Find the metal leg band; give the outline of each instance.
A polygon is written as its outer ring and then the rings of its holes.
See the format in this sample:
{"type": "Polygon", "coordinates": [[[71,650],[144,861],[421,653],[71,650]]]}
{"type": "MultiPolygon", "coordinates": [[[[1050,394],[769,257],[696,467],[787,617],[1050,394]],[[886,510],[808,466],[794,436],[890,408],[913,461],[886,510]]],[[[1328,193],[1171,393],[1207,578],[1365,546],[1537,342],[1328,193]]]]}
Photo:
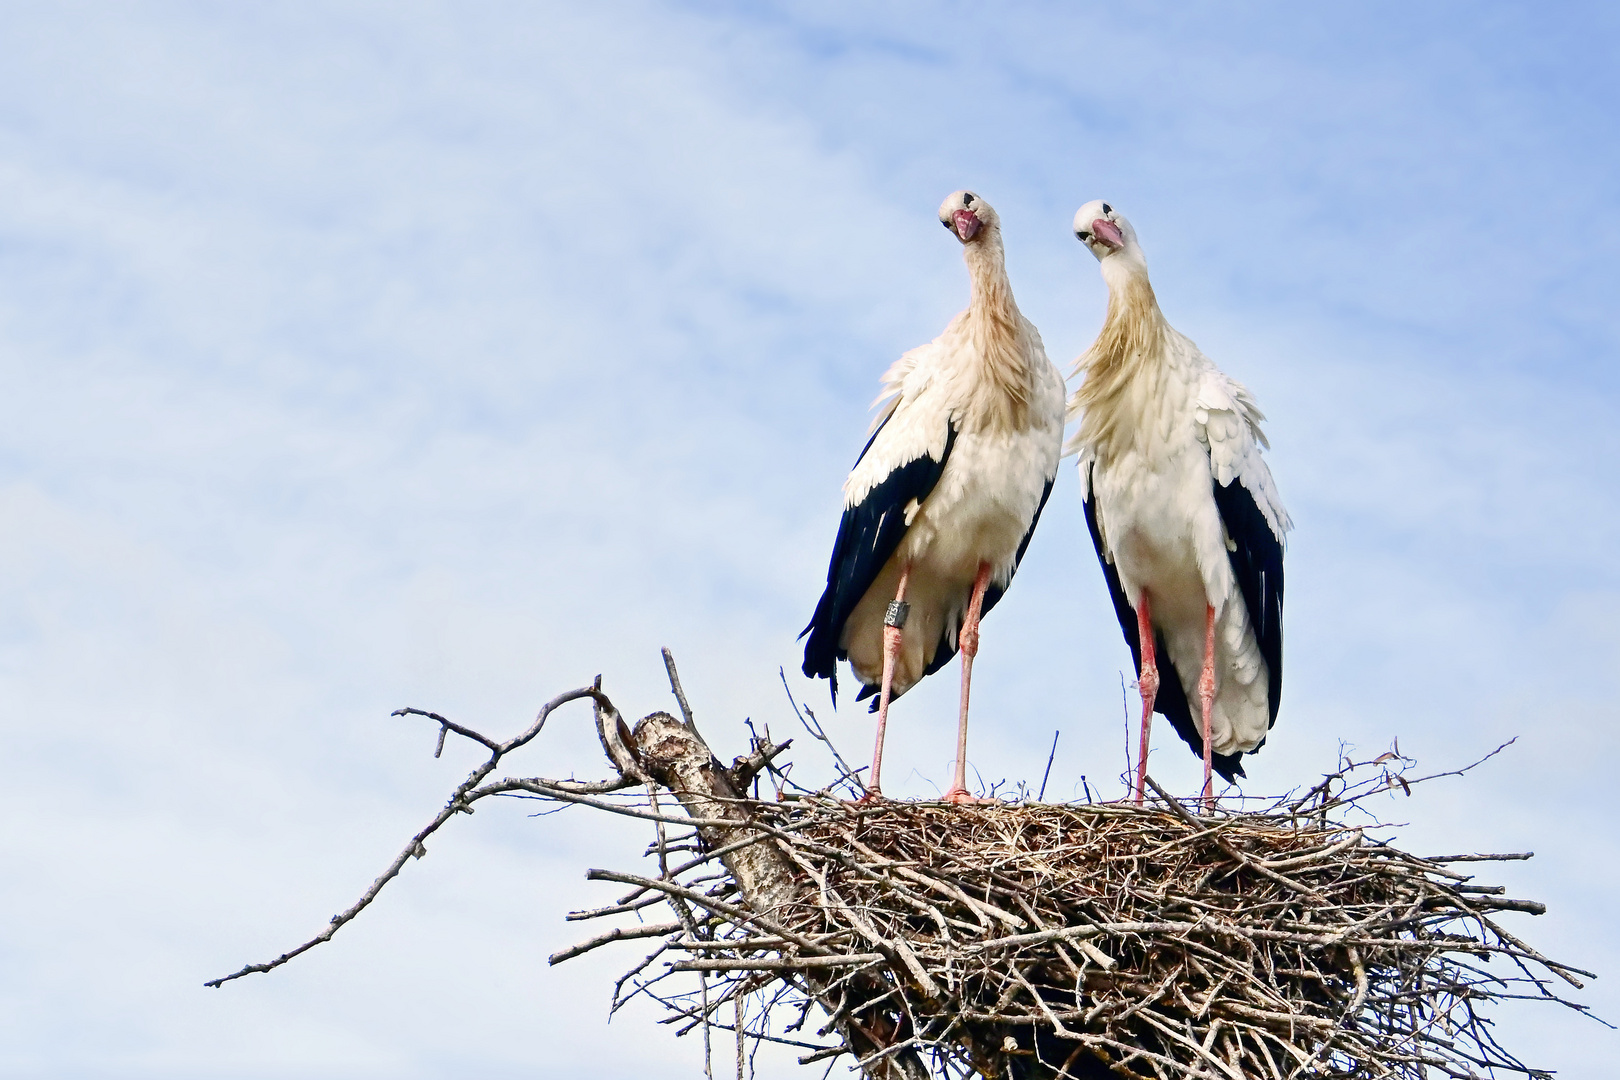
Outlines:
{"type": "Polygon", "coordinates": [[[884,626],[899,629],[903,629],[908,617],[910,605],[906,602],[897,600],[889,602],[884,619],[884,626]]]}

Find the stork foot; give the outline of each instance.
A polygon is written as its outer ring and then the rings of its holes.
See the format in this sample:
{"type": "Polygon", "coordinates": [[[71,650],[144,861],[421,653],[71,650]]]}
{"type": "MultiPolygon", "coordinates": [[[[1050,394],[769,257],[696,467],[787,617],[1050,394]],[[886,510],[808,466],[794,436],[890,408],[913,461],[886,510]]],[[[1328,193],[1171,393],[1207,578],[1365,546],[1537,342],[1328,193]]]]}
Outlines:
{"type": "Polygon", "coordinates": [[[999,800],[975,796],[963,788],[956,788],[943,795],[941,801],[955,805],[999,805],[999,800]]]}
{"type": "Polygon", "coordinates": [[[859,806],[867,806],[882,802],[888,801],[886,796],[878,788],[868,788],[865,793],[853,802],[852,805],[859,806]]]}

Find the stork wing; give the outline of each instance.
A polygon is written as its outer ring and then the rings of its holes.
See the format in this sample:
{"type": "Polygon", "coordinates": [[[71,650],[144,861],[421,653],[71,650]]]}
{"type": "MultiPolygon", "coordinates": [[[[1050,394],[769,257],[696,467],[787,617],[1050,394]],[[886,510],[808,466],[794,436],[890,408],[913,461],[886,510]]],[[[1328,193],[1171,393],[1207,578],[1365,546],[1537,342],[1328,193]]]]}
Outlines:
{"type": "MultiPolygon", "coordinates": [[[[1125,593],[1098,522],[1091,482],[1092,461],[1082,456],[1081,467],[1084,512],[1089,531],[1107,582],[1121,630],[1133,656],[1133,673],[1141,671],[1141,647],[1136,614],[1125,593]]],[[[1155,662],[1161,678],[1154,702],[1154,711],[1164,715],[1182,738],[1200,758],[1204,752],[1201,729],[1192,716],[1180,676],[1172,661],[1162,633],[1155,633],[1155,662]]],[[[1245,774],[1240,763],[1241,753],[1227,755],[1215,754],[1212,758],[1213,769],[1229,782],[1245,774]]]]}
{"type": "Polygon", "coordinates": [[[1283,541],[1292,524],[1279,499],[1273,480],[1259,449],[1267,444],[1258,424],[1263,417],[1245,388],[1213,369],[1205,374],[1196,404],[1195,419],[1209,451],[1215,502],[1226,532],[1229,561],[1249,615],[1251,627],[1267,666],[1270,721],[1274,724],[1279,706],[1282,674],[1283,541]]]}
{"type": "Polygon", "coordinates": [[[946,414],[938,412],[932,421],[893,405],[875,430],[845,485],[846,503],[830,560],[826,588],[801,638],[808,636],[802,670],[806,676],[828,678],[836,701],[836,662],[846,657],[839,644],[844,624],[905,536],[912,510],[930,495],[943,471],[957,435],[946,414]]]}

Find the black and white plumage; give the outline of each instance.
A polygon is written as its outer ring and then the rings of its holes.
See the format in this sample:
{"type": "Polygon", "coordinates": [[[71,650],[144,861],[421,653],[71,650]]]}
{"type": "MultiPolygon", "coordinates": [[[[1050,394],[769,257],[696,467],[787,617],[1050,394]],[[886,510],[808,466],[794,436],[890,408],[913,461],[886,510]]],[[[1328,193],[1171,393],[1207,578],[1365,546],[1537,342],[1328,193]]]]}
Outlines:
{"type": "Polygon", "coordinates": [[[1081,422],[1067,449],[1077,452],[1087,523],[1140,677],[1144,709],[1136,798],[1141,799],[1151,713],[1162,712],[1206,764],[1205,798],[1210,798],[1209,769],[1230,780],[1242,775],[1241,756],[1259,749],[1276,717],[1281,689],[1284,536],[1292,526],[1260,450],[1268,445],[1260,427],[1263,417],[1247,389],[1218,370],[1196,345],[1169,325],[1160,311],[1134,229],[1113,207],[1099,200],[1080,208],[1073,225],[1077,236],[1099,260],[1110,294],[1103,330],[1075,367],[1084,380],[1069,402],[1069,414],[1081,422]],[[1153,630],[1145,653],[1143,627],[1153,630]]]}
{"type": "Polygon", "coordinates": [[[962,646],[963,686],[953,800],[965,800],[965,731],[971,664],[978,642],[978,621],[999,599],[1011,581],[1050,491],[1061,452],[1065,388],[1034,327],[1017,308],[1007,279],[999,217],[977,194],[961,190],[946,198],[938,218],[962,242],[971,285],[970,303],[933,342],[905,353],[885,374],[879,402],[884,404],[870,439],[844,485],[844,509],[829,566],[827,585],[805,632],[804,674],[831,679],[836,696],[836,661],[847,659],[863,687],[858,700],[876,694],[880,725],[868,789],[877,793],[888,703],[949,661],[962,646]],[[888,614],[895,600],[910,606],[903,614],[888,614]]]}

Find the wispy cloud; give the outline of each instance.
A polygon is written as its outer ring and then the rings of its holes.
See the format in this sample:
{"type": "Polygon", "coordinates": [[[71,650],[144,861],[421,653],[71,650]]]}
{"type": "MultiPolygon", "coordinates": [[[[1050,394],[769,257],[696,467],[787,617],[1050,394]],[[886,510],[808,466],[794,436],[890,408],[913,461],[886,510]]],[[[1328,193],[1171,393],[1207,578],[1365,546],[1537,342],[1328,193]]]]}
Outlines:
{"type": "MultiPolygon", "coordinates": [[[[633,856],[641,838],[583,817],[482,813],[442,839],[368,919],[284,972],[205,994],[200,981],[295,942],[351,899],[468,763],[386,713],[411,702],[500,729],[599,671],[629,712],[665,707],[656,647],[675,647],[707,732],[732,744],[744,716],[785,723],[776,667],[796,668],[795,636],[819,591],[844,471],[858,448],[879,371],[900,351],[933,337],[966,297],[966,275],[931,215],[943,192],[971,184],[1002,212],[1017,295],[1061,365],[1085,347],[1101,316],[1103,285],[1065,226],[1076,204],[1107,196],[1137,223],[1169,318],[1257,394],[1270,416],[1274,467],[1299,528],[1290,551],[1288,685],[1279,728],[1251,770],[1253,790],[1280,790],[1329,765],[1339,742],[1401,746],[1448,767],[1521,733],[1521,745],[1474,779],[1392,808],[1420,847],[1527,845],[1542,855],[1508,883],[1553,902],[1534,939],[1605,971],[1620,969],[1606,926],[1613,844],[1568,823],[1598,819],[1618,716],[1604,676],[1615,669],[1617,382],[1614,16],[1574,4],[1557,21],[1508,5],[1231,9],[777,5],[198,7],[14,8],[0,52],[0,739],[0,777],[16,808],[4,833],[0,1075],[451,1076],[482,1068],[601,1065],[610,957],[552,972],[540,960],[570,936],[559,912],[601,898],[577,879],[586,862],[633,856]]],[[[985,628],[972,759],[985,776],[1034,776],[1061,726],[1053,789],[1111,786],[1122,766],[1121,647],[1066,471],[1016,586],[985,628]]],[[[889,759],[898,792],[925,793],[949,766],[954,680],[926,682],[897,709],[889,759]]],[[[1597,1029],[1528,1011],[1503,1030],[1540,1063],[1578,1073],[1613,1056],[1597,1029]]],[[[575,717],[531,750],[532,770],[596,772],[594,741],[575,717]]],[[[631,1020],[609,1045],[625,1073],[697,1051],[631,1020]]],[[[851,755],[868,745],[867,716],[848,707],[830,721],[851,755]]],[[[1154,771],[1190,789],[1195,762],[1166,740],[1154,771]]],[[[1601,983],[1588,1000],[1620,1015],[1601,983]]]]}

